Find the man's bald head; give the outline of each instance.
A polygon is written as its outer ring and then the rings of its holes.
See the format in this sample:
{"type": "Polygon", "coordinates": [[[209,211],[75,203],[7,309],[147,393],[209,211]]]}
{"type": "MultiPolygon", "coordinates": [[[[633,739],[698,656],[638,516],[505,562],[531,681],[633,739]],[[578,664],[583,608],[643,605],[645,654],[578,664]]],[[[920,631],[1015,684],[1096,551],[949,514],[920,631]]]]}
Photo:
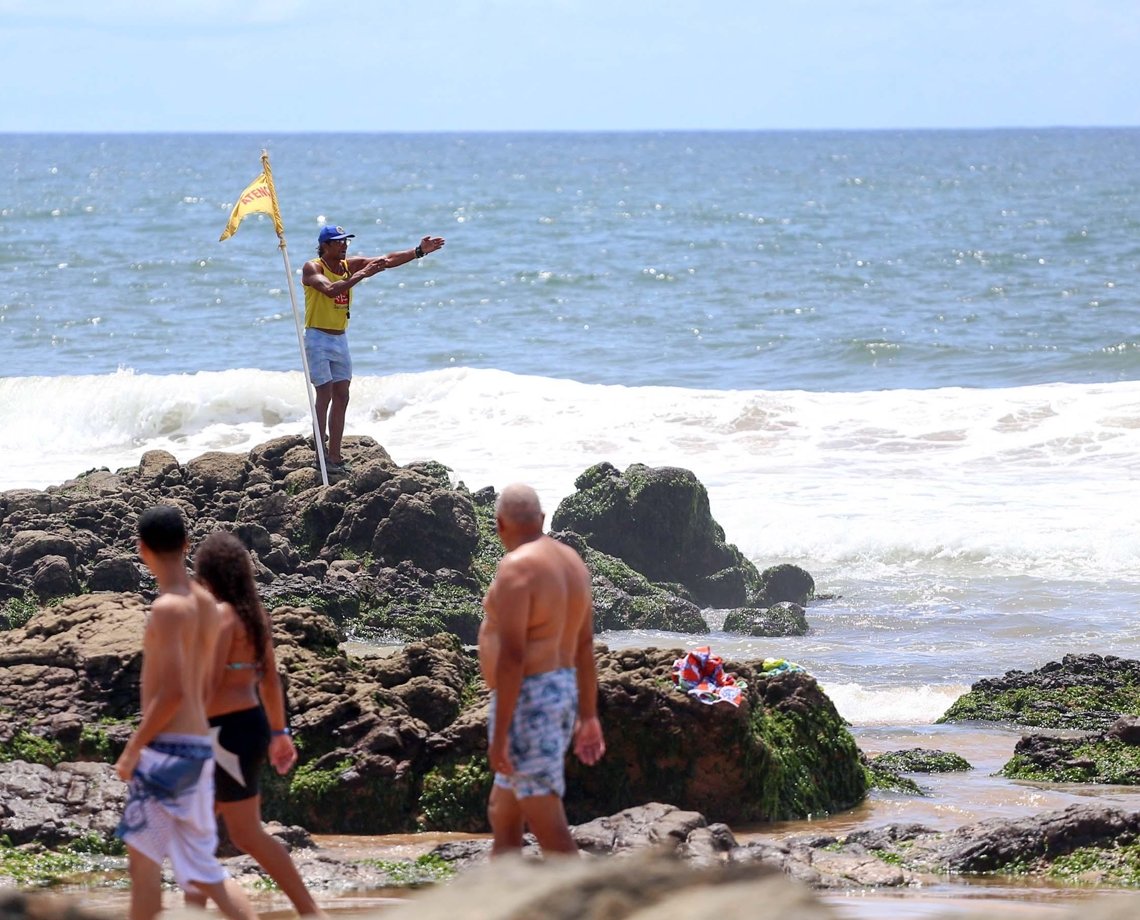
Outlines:
{"type": "Polygon", "coordinates": [[[503,523],[522,530],[530,528],[541,529],[544,516],[538,496],[533,488],[520,482],[506,486],[497,499],[495,508],[496,516],[503,523]]]}

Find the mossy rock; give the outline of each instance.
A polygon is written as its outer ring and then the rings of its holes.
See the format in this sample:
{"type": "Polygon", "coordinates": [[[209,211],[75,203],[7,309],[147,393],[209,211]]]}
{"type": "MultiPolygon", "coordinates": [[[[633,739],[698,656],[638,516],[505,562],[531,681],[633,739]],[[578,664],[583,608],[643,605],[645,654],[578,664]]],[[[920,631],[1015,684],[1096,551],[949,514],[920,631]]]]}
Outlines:
{"type": "Polygon", "coordinates": [[[914,796],[927,796],[931,793],[916,782],[895,769],[877,766],[874,762],[870,762],[864,766],[869,788],[884,792],[914,796]]]}
{"type": "Polygon", "coordinates": [[[266,820],[276,820],[284,824],[298,824],[305,827],[327,827],[330,823],[327,810],[335,804],[337,833],[368,834],[377,833],[377,815],[384,815],[383,826],[387,832],[411,831],[416,829],[415,813],[416,783],[411,775],[379,775],[373,770],[367,778],[356,769],[351,759],[338,755],[305,762],[283,778],[264,770],[262,786],[262,808],[266,820]]]}
{"type": "Polygon", "coordinates": [[[784,563],[764,569],[760,574],[759,584],[749,600],[749,606],[762,607],[788,601],[803,608],[815,597],[815,583],[813,577],[805,570],[793,564],[784,563]]]}
{"type": "Polygon", "coordinates": [[[971,721],[998,722],[1038,728],[1104,731],[1122,715],[1140,715],[1140,661],[1088,654],[1066,656],[1059,662],[1050,662],[1035,671],[1009,671],[1001,678],[988,678],[977,682],[938,719],[939,723],[971,721]]]}
{"type": "Polygon", "coordinates": [[[594,629],[596,633],[613,630],[644,629],[702,635],[709,632],[709,627],[696,603],[664,586],[654,584],[620,559],[591,548],[580,535],[567,531],[551,533],[551,537],[578,551],[591,575],[594,610],[594,629]]]}
{"type": "Polygon", "coordinates": [[[20,761],[45,765],[53,767],[67,759],[67,748],[57,740],[47,738],[24,729],[17,729],[9,740],[0,744],[0,762],[20,761]]]}
{"type": "Polygon", "coordinates": [[[930,749],[917,748],[886,752],[871,758],[864,757],[864,765],[871,787],[881,791],[907,795],[928,796],[931,792],[904,774],[913,773],[938,773],[971,770],[972,766],[963,758],[956,754],[930,749]]]}
{"type": "Polygon", "coordinates": [[[1090,885],[1107,886],[1117,886],[1135,889],[1140,887],[1140,840],[1121,841],[1113,847],[1086,846],[1077,848],[1070,852],[1023,867],[1024,874],[1032,873],[1058,882],[1075,883],[1085,888],[1090,885]]]}
{"type": "Polygon", "coordinates": [[[955,753],[923,748],[915,748],[881,753],[871,759],[870,763],[877,768],[902,773],[938,773],[968,771],[973,769],[972,765],[964,758],[955,753]]]}
{"type": "MultiPolygon", "coordinates": [[[[55,849],[49,849],[36,845],[11,846],[6,837],[0,836],[0,877],[9,879],[22,889],[53,888],[71,883],[81,884],[96,872],[102,873],[108,870],[108,855],[118,856],[126,850],[117,839],[108,842],[97,836],[78,839],[75,844],[55,849]]],[[[18,914],[0,912],[5,917],[25,916],[22,912],[18,914]]],[[[30,911],[26,916],[46,916],[36,911],[30,911]]]]}
{"type": "Polygon", "coordinates": [[[40,604],[38,599],[30,592],[20,597],[7,599],[0,606],[0,631],[18,628],[26,625],[39,608],[40,604]]]}
{"type": "Polygon", "coordinates": [[[423,831],[440,830],[474,833],[484,833],[490,830],[485,811],[493,783],[493,776],[485,757],[478,756],[467,762],[453,762],[436,766],[424,776],[418,805],[419,811],[417,826],[423,831]]]}
{"type": "Polygon", "coordinates": [[[1013,779],[1057,783],[1088,783],[1118,785],[1140,785],[1140,747],[1097,735],[1072,738],[1032,735],[1021,739],[1016,746],[1012,758],[1001,768],[1000,775],[1013,779]]]}
{"type": "Polygon", "coordinates": [[[681,582],[701,606],[723,607],[744,606],[760,587],[760,573],[736,546],[726,543],[723,528],[712,518],[706,489],[690,470],[672,467],[653,468],[635,463],[621,473],[610,463],[601,463],[585,471],[575,482],[576,492],[562,500],[551,519],[551,530],[576,532],[595,550],[620,559],[652,582],[681,582]]]}
{"type": "Polygon", "coordinates": [[[478,585],[481,592],[485,593],[494,577],[498,563],[504,555],[504,549],[498,536],[494,508],[497,496],[493,488],[487,487],[471,495],[472,506],[474,510],[478,536],[471,563],[471,574],[478,585]]]}
{"type": "Polygon", "coordinates": [[[804,607],[791,602],[781,602],[764,609],[740,608],[729,611],[725,618],[723,629],[727,632],[759,637],[780,637],[805,635],[809,630],[804,607]]]}
{"type": "Polygon", "coordinates": [[[419,597],[391,597],[382,604],[365,610],[354,620],[346,626],[348,633],[354,638],[389,644],[409,642],[427,638],[440,633],[450,633],[468,645],[476,643],[483,614],[480,598],[463,589],[445,584],[437,584],[419,597]]]}
{"type": "Polygon", "coordinates": [[[739,823],[808,818],[849,808],[863,799],[869,786],[856,745],[840,715],[812,677],[803,671],[764,677],[760,663],[724,662],[725,670],[746,683],[745,700],[738,709],[727,703],[703,704],[676,688],[670,669],[682,650],[625,649],[602,655],[599,664],[599,715],[607,732],[607,755],[597,764],[587,768],[572,758],[568,761],[566,809],[572,821],[579,822],[654,800],[703,813],[711,821],[739,823]]]}

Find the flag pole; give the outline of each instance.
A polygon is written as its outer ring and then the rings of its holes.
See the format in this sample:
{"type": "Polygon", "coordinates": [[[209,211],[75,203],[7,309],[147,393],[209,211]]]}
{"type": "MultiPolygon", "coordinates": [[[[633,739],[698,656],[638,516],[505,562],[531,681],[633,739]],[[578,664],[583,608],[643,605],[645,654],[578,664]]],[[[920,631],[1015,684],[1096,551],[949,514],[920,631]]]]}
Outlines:
{"type": "Polygon", "coordinates": [[[329,483],[324,446],[317,418],[315,399],[311,382],[310,370],[304,345],[303,327],[294,287],[293,274],[288,254],[285,236],[267,150],[263,149],[261,157],[265,179],[270,192],[273,218],[283,260],[301,360],[320,472],[323,485],[328,487],[329,483]]]}

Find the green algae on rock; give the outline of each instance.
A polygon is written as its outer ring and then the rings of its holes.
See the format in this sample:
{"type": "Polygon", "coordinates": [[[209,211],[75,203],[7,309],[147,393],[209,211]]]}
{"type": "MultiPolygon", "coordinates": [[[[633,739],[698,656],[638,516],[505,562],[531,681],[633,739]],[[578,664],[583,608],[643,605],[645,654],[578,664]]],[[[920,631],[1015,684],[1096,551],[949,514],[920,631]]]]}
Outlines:
{"type": "Polygon", "coordinates": [[[804,608],[798,604],[788,601],[782,601],[765,608],[736,608],[729,611],[724,620],[723,629],[728,632],[760,637],[804,636],[809,630],[804,608]]]}
{"type": "Polygon", "coordinates": [[[1030,672],[1014,670],[999,678],[988,678],[977,682],[940,717],[936,722],[988,721],[1043,728],[1095,731],[1107,729],[1121,714],[1140,714],[1140,661],[1093,654],[1070,654],[1030,672]]]}
{"type": "Polygon", "coordinates": [[[1134,740],[1124,740],[1120,732],[1086,734],[1076,737],[1061,737],[1037,734],[1024,737],[1015,746],[1013,755],[1000,771],[1001,775],[1015,779],[1043,782],[1066,783],[1088,783],[1118,785],[1140,785],[1140,748],[1134,740]]]}
{"type": "Polygon", "coordinates": [[[744,606],[760,588],[759,571],[734,545],[726,543],[723,528],[712,518],[706,489],[689,470],[671,467],[652,468],[635,463],[622,472],[606,461],[588,469],[575,480],[576,493],[562,500],[551,519],[551,530],[568,530],[581,535],[589,545],[603,553],[619,558],[653,582],[681,582],[701,606],[722,607],[744,606]]]}

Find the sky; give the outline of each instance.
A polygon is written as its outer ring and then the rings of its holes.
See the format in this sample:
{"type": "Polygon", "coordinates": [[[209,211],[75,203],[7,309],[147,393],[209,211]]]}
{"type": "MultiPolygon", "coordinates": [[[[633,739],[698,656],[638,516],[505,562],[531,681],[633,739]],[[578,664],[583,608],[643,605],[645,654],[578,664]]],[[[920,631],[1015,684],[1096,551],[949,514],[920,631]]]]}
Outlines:
{"type": "Polygon", "coordinates": [[[0,38],[6,59],[0,71],[0,132],[330,132],[890,129],[1140,125],[1140,2],[1136,0],[612,0],[344,0],[338,4],[283,0],[0,0],[0,38]]]}

